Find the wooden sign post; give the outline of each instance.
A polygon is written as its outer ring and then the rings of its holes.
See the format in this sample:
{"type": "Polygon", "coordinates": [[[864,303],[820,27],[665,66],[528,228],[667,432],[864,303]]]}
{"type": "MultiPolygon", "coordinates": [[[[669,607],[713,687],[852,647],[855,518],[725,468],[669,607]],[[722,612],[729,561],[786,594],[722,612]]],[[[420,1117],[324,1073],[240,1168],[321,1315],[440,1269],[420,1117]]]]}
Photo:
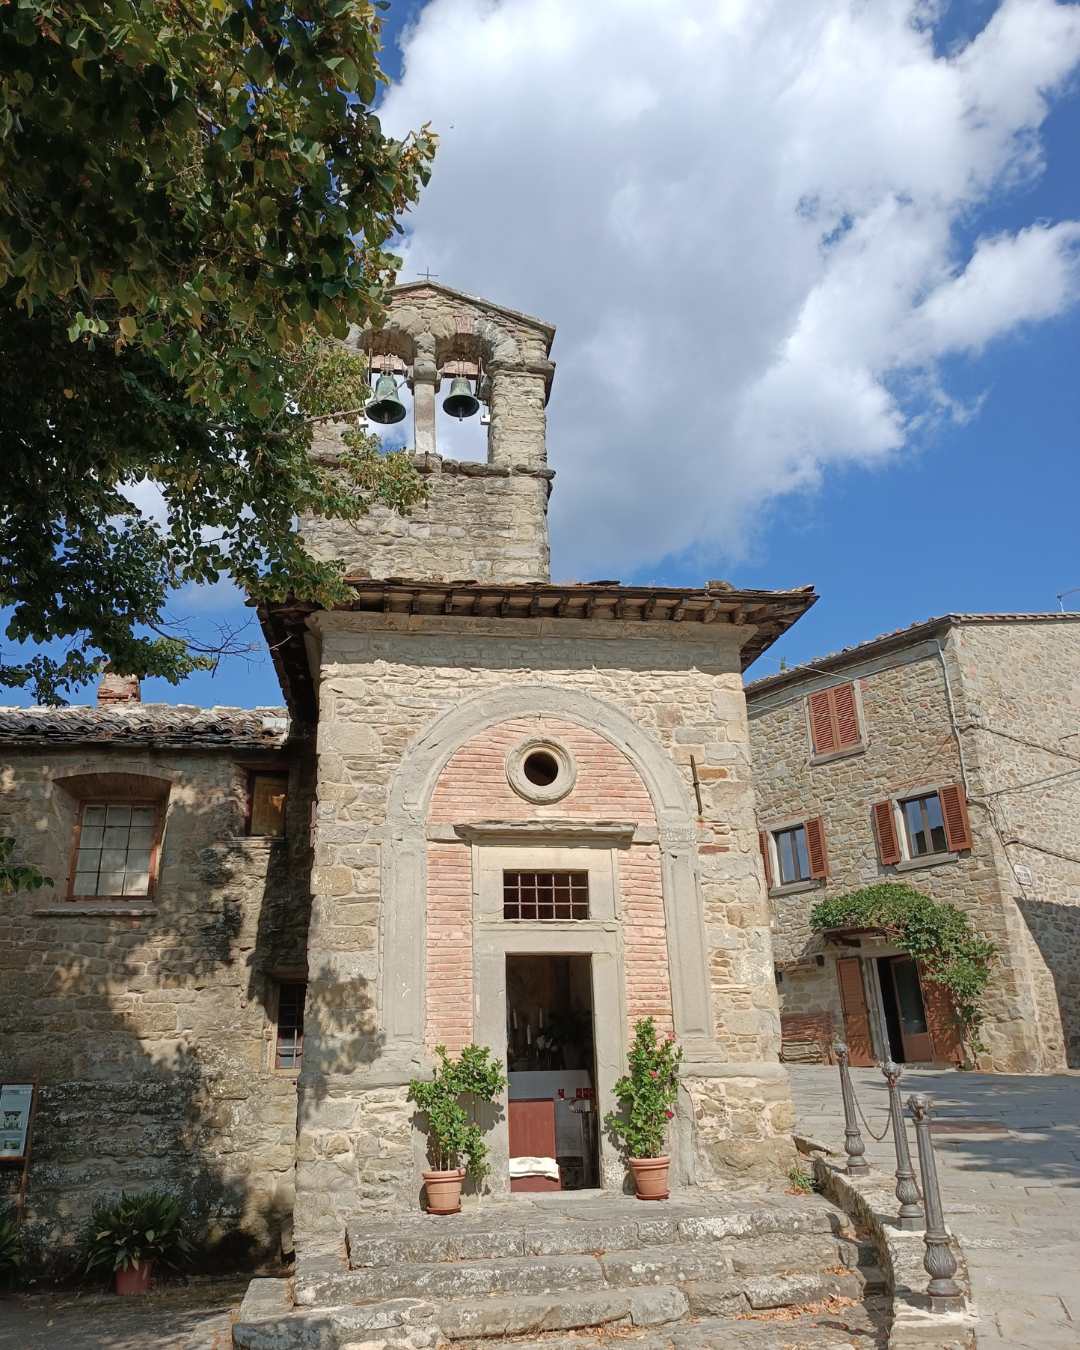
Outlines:
{"type": "Polygon", "coordinates": [[[15,1210],[16,1222],[21,1223],[25,1214],[32,1141],[32,1132],[38,1097],[38,1084],[36,1079],[28,1083],[0,1083],[0,1164],[21,1166],[21,1176],[15,1210]]]}

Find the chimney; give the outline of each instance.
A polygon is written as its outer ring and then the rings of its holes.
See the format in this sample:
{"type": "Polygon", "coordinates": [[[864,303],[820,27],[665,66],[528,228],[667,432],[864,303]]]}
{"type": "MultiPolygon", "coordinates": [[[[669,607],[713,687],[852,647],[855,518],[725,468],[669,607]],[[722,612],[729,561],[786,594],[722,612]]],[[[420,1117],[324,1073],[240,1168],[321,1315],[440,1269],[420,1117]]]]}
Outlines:
{"type": "Polygon", "coordinates": [[[107,706],[141,702],[140,685],[138,677],[105,672],[100,679],[97,690],[97,702],[99,706],[107,706]]]}

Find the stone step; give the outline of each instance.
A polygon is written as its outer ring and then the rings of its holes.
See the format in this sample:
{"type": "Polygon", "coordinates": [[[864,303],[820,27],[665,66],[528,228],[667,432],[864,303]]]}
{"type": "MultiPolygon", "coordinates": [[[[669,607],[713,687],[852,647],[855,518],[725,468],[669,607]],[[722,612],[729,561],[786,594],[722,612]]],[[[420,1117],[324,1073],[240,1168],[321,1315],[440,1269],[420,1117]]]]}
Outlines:
{"type": "Polygon", "coordinates": [[[486,1213],[442,1217],[419,1215],[374,1225],[369,1214],[346,1224],[346,1240],[350,1266],[357,1269],[419,1263],[472,1261],[520,1257],[581,1254],[701,1240],[738,1243],[777,1234],[787,1236],[838,1231],[840,1216],[826,1203],[811,1196],[793,1203],[758,1203],[752,1206],[711,1211],[676,1203],[626,1212],[626,1206],[613,1206],[611,1216],[595,1217],[586,1209],[577,1218],[570,1207],[550,1216],[539,1205],[522,1214],[520,1207],[490,1206],[486,1213]]]}
{"type": "Polygon", "coordinates": [[[453,1304],[438,1312],[436,1319],[443,1334],[452,1341],[600,1327],[615,1323],[637,1327],[649,1327],[681,1320],[689,1311],[686,1297],[675,1287],[653,1286],[646,1289],[610,1289],[578,1294],[495,1298],[453,1304]]]}

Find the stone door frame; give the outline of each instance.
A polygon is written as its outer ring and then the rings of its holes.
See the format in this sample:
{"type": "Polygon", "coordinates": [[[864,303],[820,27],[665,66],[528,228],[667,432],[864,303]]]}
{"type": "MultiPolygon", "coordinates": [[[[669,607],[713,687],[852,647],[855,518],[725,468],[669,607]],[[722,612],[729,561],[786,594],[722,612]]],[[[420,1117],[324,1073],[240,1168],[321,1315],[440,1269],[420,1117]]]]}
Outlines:
{"type": "MultiPolygon", "coordinates": [[[[506,1010],[506,958],[510,955],[582,955],[590,957],[596,1109],[601,1112],[614,1103],[614,1082],[625,1070],[627,1046],[627,1017],[622,926],[618,911],[618,848],[605,839],[537,844],[535,840],[478,842],[473,846],[474,911],[474,1024],[478,1043],[490,1047],[498,1064],[507,1065],[506,1010]],[[590,919],[570,921],[506,921],[502,916],[502,870],[588,870],[590,919]]],[[[495,1195],[509,1195],[509,1163],[508,1093],[505,1089],[500,1098],[498,1114],[488,1137],[492,1170],[487,1184],[495,1195]]],[[[603,1130],[598,1124],[600,1184],[603,1189],[622,1190],[626,1172],[618,1149],[603,1130]]]]}

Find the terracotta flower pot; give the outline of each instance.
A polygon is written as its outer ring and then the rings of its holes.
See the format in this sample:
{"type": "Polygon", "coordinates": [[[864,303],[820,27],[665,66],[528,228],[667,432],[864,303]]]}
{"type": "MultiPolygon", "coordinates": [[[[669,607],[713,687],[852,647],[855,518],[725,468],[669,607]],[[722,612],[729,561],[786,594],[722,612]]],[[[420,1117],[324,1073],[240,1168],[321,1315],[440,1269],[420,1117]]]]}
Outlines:
{"type": "Polygon", "coordinates": [[[153,1261],[145,1260],[136,1265],[116,1270],[115,1275],[115,1286],[117,1295],[125,1295],[144,1294],[148,1292],[150,1286],[153,1268],[153,1261]]]}
{"type": "Polygon", "coordinates": [[[424,1171],[423,1176],[427,1198],[427,1209],[428,1213],[445,1215],[459,1212],[461,1207],[461,1190],[466,1171],[460,1168],[447,1171],[424,1171]]]}
{"type": "Polygon", "coordinates": [[[669,1176],[670,1156],[654,1158],[630,1158],[629,1163],[634,1179],[637,1198],[644,1200],[663,1200],[669,1197],[669,1176]]]}

